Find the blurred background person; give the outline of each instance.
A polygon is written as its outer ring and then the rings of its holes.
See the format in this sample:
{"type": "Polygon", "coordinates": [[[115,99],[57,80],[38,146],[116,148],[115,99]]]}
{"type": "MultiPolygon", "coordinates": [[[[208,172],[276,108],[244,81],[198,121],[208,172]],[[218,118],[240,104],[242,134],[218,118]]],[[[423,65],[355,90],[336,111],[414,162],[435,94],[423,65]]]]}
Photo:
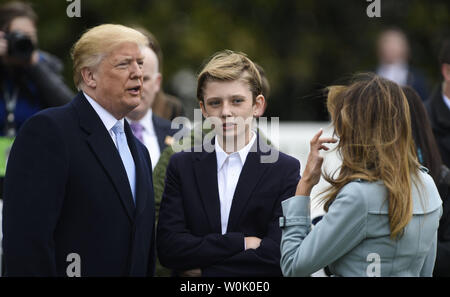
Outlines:
{"type": "Polygon", "coordinates": [[[160,86],[158,91],[154,97],[152,105],[152,112],[156,115],[162,118],[166,119],[170,121],[176,117],[184,115],[183,105],[180,99],[176,97],[169,94],[165,93],[162,87],[163,59],[163,53],[160,44],[156,38],[152,33],[147,30],[143,28],[138,26],[134,26],[134,28],[144,34],[149,40],[149,45],[150,47],[156,55],[158,62],[158,71],[161,77],[159,83],[160,86]]]}
{"type": "MultiPolygon", "coordinates": [[[[152,163],[152,169],[154,169],[160,157],[161,153],[170,142],[171,137],[176,133],[177,129],[171,129],[171,122],[158,116],[153,112],[152,107],[156,96],[161,88],[161,84],[162,76],[159,70],[158,58],[153,48],[155,44],[150,41],[149,46],[143,50],[144,57],[143,74],[143,82],[141,102],[136,108],[127,115],[132,130],[134,134],[148,149],[152,163]]],[[[149,37],[150,32],[144,32],[141,28],[140,32],[149,37]]]]}
{"type": "Polygon", "coordinates": [[[431,127],[429,119],[424,105],[420,97],[411,87],[405,86],[402,89],[408,101],[410,109],[412,133],[419,162],[428,169],[437,187],[443,203],[443,214],[440,220],[438,231],[437,254],[433,276],[450,276],[450,209],[448,200],[450,195],[450,171],[448,167],[443,164],[431,127]]]}
{"type": "Polygon", "coordinates": [[[439,53],[439,64],[442,77],[442,83],[439,87],[435,89],[431,97],[427,100],[426,105],[433,132],[435,136],[441,155],[444,164],[448,167],[450,167],[450,40],[445,40],[439,53]]]}
{"type": "MultiPolygon", "coordinates": [[[[151,158],[153,172],[162,153],[173,142],[172,137],[177,131],[177,129],[171,129],[171,120],[176,117],[182,115],[182,102],[175,97],[166,94],[162,91],[161,86],[162,81],[161,64],[163,60],[161,48],[157,40],[151,32],[139,26],[134,26],[134,28],[146,36],[148,40],[148,47],[143,50],[144,56],[142,98],[141,104],[127,115],[132,130],[134,134],[147,148],[151,158]],[[157,112],[154,111],[153,107],[158,99],[157,112]]],[[[155,276],[170,276],[171,271],[163,267],[156,258],[155,276]]],[[[157,181],[153,178],[154,187],[162,183],[163,188],[165,176],[162,176],[162,181],[157,181]]],[[[159,197],[156,207],[156,221],[157,223],[160,199],[159,197]]],[[[156,191],[161,197],[163,189],[162,187],[160,191],[156,191]]]]}
{"type": "Polygon", "coordinates": [[[38,49],[37,16],[30,5],[20,2],[12,2],[1,5],[0,10],[0,79],[1,83],[0,102],[0,135],[14,137],[17,131],[26,119],[43,108],[62,105],[70,101],[74,94],[64,83],[60,74],[63,66],[59,59],[52,55],[38,49]]]}
{"type": "Polygon", "coordinates": [[[13,139],[24,122],[35,113],[45,108],[67,104],[75,94],[66,86],[61,75],[63,65],[58,58],[39,49],[38,44],[37,23],[38,17],[30,5],[22,2],[8,2],[0,6],[0,197],[2,197],[3,189],[3,178],[5,174],[7,160],[13,139]]]}
{"type": "Polygon", "coordinates": [[[393,81],[402,86],[408,85],[414,88],[419,94],[423,100],[426,100],[428,95],[427,87],[427,83],[423,74],[418,70],[414,68],[409,64],[410,52],[410,46],[406,35],[402,30],[395,28],[391,28],[380,33],[377,40],[377,47],[378,65],[376,71],[377,74],[383,77],[393,81]]]}

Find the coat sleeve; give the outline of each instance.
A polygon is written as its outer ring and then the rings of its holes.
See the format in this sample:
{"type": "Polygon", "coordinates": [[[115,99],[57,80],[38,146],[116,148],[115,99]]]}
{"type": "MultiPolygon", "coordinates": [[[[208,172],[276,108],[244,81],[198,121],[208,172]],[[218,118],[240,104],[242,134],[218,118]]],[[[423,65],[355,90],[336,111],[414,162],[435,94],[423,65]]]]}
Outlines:
{"type": "Polygon", "coordinates": [[[178,169],[172,156],[169,162],[166,178],[165,187],[160,207],[159,219],[157,226],[157,251],[160,262],[165,267],[176,270],[185,270],[206,267],[230,257],[244,250],[244,233],[211,234],[204,236],[198,236],[194,234],[187,228],[184,215],[183,198],[180,188],[181,182],[178,169]]]}
{"type": "Polygon", "coordinates": [[[202,275],[215,277],[219,276],[254,277],[281,276],[280,263],[280,250],[281,230],[279,226],[279,217],[282,216],[281,202],[295,194],[295,190],[300,177],[300,163],[297,161],[292,163],[290,169],[286,169],[286,175],[282,178],[283,184],[280,188],[280,193],[272,213],[272,217],[268,224],[267,232],[261,241],[260,247],[256,249],[249,249],[241,252],[216,264],[202,269],[202,275]]]}
{"type": "Polygon", "coordinates": [[[284,201],[282,205],[284,218],[281,243],[281,268],[284,276],[307,276],[332,263],[350,250],[363,240],[366,232],[367,206],[365,199],[361,199],[362,195],[358,193],[356,187],[350,187],[341,191],[331,205],[328,212],[318,224],[311,231],[310,204],[310,197],[302,196],[296,196],[284,201]]]}
{"type": "Polygon", "coordinates": [[[3,231],[4,235],[3,244],[6,276],[55,276],[57,272],[55,262],[55,244],[53,236],[63,202],[68,172],[68,154],[62,139],[61,134],[53,120],[42,114],[38,114],[27,121],[22,127],[13,145],[8,162],[4,185],[3,231]]]}
{"type": "Polygon", "coordinates": [[[47,54],[41,54],[39,61],[37,64],[30,67],[29,74],[33,81],[35,82],[41,93],[41,97],[46,107],[60,106],[70,102],[75,95],[73,91],[66,85],[60,73],[57,69],[62,67],[57,67],[58,63],[61,64],[58,59],[47,54]]]}
{"type": "Polygon", "coordinates": [[[436,234],[434,238],[429,251],[425,259],[424,263],[420,272],[420,277],[431,277],[433,272],[434,264],[435,266],[437,243],[437,231],[436,234]]]}
{"type": "Polygon", "coordinates": [[[167,168],[170,157],[174,154],[172,147],[168,146],[163,151],[153,171],[153,182],[155,202],[156,221],[158,221],[160,206],[164,189],[165,183],[166,170],[167,168]]]}

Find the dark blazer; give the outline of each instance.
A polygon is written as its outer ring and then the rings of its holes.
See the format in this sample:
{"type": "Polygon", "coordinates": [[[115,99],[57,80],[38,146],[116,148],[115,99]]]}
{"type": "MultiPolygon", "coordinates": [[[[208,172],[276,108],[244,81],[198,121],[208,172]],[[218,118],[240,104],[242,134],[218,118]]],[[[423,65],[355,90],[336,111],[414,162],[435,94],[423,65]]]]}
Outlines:
{"type": "Polygon", "coordinates": [[[167,143],[165,141],[167,136],[173,137],[172,136],[179,130],[175,129],[171,129],[171,122],[152,113],[152,119],[153,125],[157,138],[161,154],[166,147],[167,147],[167,143]]]}
{"type": "Polygon", "coordinates": [[[440,220],[439,225],[438,231],[437,252],[435,264],[433,274],[433,276],[443,276],[450,277],[450,169],[443,165],[442,166],[440,179],[437,185],[442,200],[443,208],[443,213],[440,220]]]}
{"type": "Polygon", "coordinates": [[[421,97],[422,101],[424,101],[428,98],[429,94],[429,92],[428,83],[423,73],[417,69],[413,67],[409,67],[409,69],[407,79],[407,85],[412,87],[419,95],[421,97]]]}
{"type": "MultiPolygon", "coordinates": [[[[406,83],[406,85],[412,87],[419,95],[423,102],[424,101],[428,98],[429,94],[428,82],[426,78],[423,73],[419,70],[415,68],[408,65],[406,83]]],[[[378,68],[372,71],[380,75],[380,66],[378,66],[378,68]]]]}
{"type": "Polygon", "coordinates": [[[432,95],[425,104],[429,117],[434,135],[439,148],[440,152],[443,162],[446,166],[450,168],[450,110],[443,100],[444,100],[441,87],[435,89],[432,95]]]}
{"type": "Polygon", "coordinates": [[[182,152],[174,154],[171,158],[167,170],[165,190],[162,199],[158,223],[157,238],[158,256],[162,265],[177,271],[200,268],[203,276],[281,276],[280,263],[280,249],[281,231],[279,227],[279,217],[282,216],[281,201],[294,195],[300,176],[300,161],[280,152],[277,162],[271,163],[260,163],[261,156],[271,154],[266,143],[256,150],[250,150],[238,181],[230,212],[227,233],[222,236],[221,231],[220,205],[217,178],[216,152],[182,152]],[[255,236],[262,239],[259,249],[244,250],[244,240],[245,236],[255,236]]]}
{"type": "Polygon", "coordinates": [[[111,137],[94,109],[80,92],[68,105],[45,110],[30,118],[21,129],[15,141],[9,158],[5,180],[5,189],[3,215],[4,249],[7,276],[65,276],[69,263],[66,256],[77,252],[81,261],[81,276],[142,276],[153,275],[155,262],[154,221],[154,201],[152,184],[151,163],[147,150],[133,135],[125,120],[125,131],[128,143],[136,165],[136,208],[133,202],[131,191],[125,170],[118,152],[111,137]]]}

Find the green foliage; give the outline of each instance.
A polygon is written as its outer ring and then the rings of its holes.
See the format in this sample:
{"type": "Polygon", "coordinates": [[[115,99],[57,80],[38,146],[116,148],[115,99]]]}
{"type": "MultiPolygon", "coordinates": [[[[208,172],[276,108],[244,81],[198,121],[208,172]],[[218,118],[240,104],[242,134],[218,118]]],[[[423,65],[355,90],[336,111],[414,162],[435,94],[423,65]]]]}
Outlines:
{"type": "Polygon", "coordinates": [[[437,83],[439,79],[436,57],[442,38],[449,35],[450,21],[448,0],[381,0],[381,18],[368,18],[365,10],[370,3],[365,0],[330,1],[320,0],[295,1],[291,0],[196,0],[189,1],[169,0],[150,1],[140,0],[115,1],[97,0],[81,0],[81,18],[69,18],[66,14],[67,0],[36,0],[32,2],[40,17],[39,34],[41,47],[62,58],[66,66],[65,75],[67,82],[73,86],[69,52],[72,45],[86,28],[103,23],[139,24],[153,32],[160,42],[164,53],[164,87],[170,92],[170,79],[179,70],[186,67],[197,73],[203,62],[215,52],[224,49],[230,49],[245,52],[255,61],[264,67],[271,83],[272,91],[266,116],[280,116],[280,120],[327,120],[324,102],[318,91],[322,88],[357,71],[374,70],[376,63],[374,41],[379,31],[389,26],[399,27],[405,31],[410,39],[412,50],[411,63],[423,71],[432,83],[437,83]]]}

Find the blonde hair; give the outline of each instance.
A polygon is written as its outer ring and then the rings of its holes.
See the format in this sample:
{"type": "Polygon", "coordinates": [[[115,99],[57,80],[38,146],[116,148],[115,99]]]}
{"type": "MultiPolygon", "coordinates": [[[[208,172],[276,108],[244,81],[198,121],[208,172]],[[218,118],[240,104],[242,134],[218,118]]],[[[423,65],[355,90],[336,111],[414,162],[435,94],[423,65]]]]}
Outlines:
{"type": "Polygon", "coordinates": [[[225,50],[215,54],[203,68],[198,76],[197,93],[197,97],[199,101],[203,101],[204,92],[204,88],[207,82],[214,81],[232,81],[241,79],[246,82],[249,86],[253,96],[253,101],[255,102],[256,97],[262,93],[262,82],[260,73],[255,65],[244,53],[236,52],[229,50],[225,50]]]}
{"type": "Polygon", "coordinates": [[[86,67],[95,67],[118,45],[127,42],[135,43],[139,46],[146,46],[148,42],[147,38],[141,33],[134,29],[122,25],[114,24],[104,24],[92,28],[86,31],[74,45],[72,48],[71,55],[73,62],[73,72],[74,82],[79,90],[82,82],[81,70],[86,67]]]}
{"type": "Polygon", "coordinates": [[[412,216],[412,179],[416,180],[420,166],[416,156],[412,137],[409,107],[407,100],[400,86],[393,82],[370,73],[357,75],[349,86],[337,86],[329,87],[327,106],[336,134],[340,139],[337,149],[343,161],[337,178],[332,175],[324,174],[324,178],[332,185],[326,190],[327,195],[321,200],[325,202],[324,208],[327,212],[329,207],[341,189],[348,183],[355,179],[361,179],[371,181],[383,180],[388,192],[388,212],[391,238],[395,238],[402,233],[412,216]]]}

